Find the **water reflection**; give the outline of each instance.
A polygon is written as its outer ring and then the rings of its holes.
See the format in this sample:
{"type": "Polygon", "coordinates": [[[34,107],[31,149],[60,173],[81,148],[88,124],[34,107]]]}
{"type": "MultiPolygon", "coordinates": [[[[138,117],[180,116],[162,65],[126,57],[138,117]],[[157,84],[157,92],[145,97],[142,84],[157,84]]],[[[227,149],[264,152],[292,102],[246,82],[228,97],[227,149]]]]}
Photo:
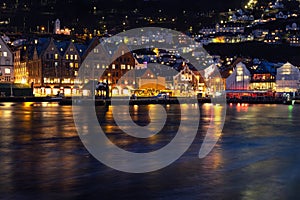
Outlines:
{"type": "MultiPolygon", "coordinates": [[[[300,106],[272,105],[252,105],[242,106],[232,105],[228,107],[226,121],[221,138],[211,153],[203,159],[198,159],[197,155],[210,122],[212,114],[219,112],[217,107],[213,111],[210,104],[200,105],[201,115],[200,127],[197,137],[187,152],[173,164],[161,170],[146,174],[129,174],[116,171],[103,165],[93,158],[86,150],[79,139],[74,126],[72,110],[70,106],[60,106],[54,103],[28,103],[22,104],[2,103],[0,107],[0,160],[0,188],[1,198],[8,199],[29,198],[46,199],[71,198],[132,199],[295,199],[299,194],[298,190],[300,185],[300,145],[299,124],[300,106]]],[[[162,147],[171,141],[178,129],[181,114],[179,105],[165,105],[168,114],[167,125],[163,128],[162,132],[147,139],[136,139],[123,133],[114,123],[111,107],[97,107],[98,118],[109,139],[121,147],[129,151],[148,152],[162,147]]],[[[131,106],[131,118],[138,123],[142,124],[149,121],[148,106],[131,106]]]]}

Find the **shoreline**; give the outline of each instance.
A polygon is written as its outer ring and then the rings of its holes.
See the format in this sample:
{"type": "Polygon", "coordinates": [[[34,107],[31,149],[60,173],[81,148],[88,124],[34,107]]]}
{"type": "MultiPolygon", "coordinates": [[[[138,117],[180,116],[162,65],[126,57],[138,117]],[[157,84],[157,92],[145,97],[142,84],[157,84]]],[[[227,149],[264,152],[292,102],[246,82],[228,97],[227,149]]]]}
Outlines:
{"type": "MultiPolygon", "coordinates": [[[[172,97],[167,99],[147,98],[130,99],[129,102],[130,105],[137,105],[160,104],[166,104],[193,103],[197,103],[201,104],[206,103],[212,103],[210,98],[200,98],[196,99],[181,97],[172,97]]],[[[64,98],[56,97],[51,98],[47,97],[1,97],[0,100],[1,103],[8,102],[22,103],[23,102],[57,102],[61,105],[72,105],[73,101],[71,97],[64,98]]],[[[296,104],[300,104],[300,100],[295,100],[287,101],[281,98],[274,98],[270,99],[250,99],[245,100],[241,99],[227,99],[226,104],[237,104],[241,103],[248,104],[289,104],[287,105],[296,104]]],[[[101,105],[111,105],[111,99],[98,99],[96,98],[94,102],[96,106],[101,105]]],[[[91,104],[91,100],[77,99],[77,105],[91,104]]],[[[128,99],[124,99],[120,98],[115,100],[118,101],[118,104],[122,104],[125,102],[127,105],[128,99]]]]}

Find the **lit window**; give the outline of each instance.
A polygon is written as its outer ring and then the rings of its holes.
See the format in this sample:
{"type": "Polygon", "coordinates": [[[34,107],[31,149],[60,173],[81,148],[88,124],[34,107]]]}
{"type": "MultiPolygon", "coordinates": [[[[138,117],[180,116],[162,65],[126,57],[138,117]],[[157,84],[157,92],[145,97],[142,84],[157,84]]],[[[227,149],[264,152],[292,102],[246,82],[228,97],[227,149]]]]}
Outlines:
{"type": "Polygon", "coordinates": [[[115,69],[115,64],[113,64],[112,67],[112,69],[115,69]]]}
{"type": "Polygon", "coordinates": [[[57,61],[58,58],[58,54],[54,54],[56,55],[54,56],[57,61]]]}
{"type": "Polygon", "coordinates": [[[127,69],[130,70],[131,68],[130,64],[129,66],[128,64],[127,69]]]}
{"type": "Polygon", "coordinates": [[[7,52],[3,52],[3,56],[6,57],[8,56],[7,52]]]}
{"type": "Polygon", "coordinates": [[[66,60],[70,59],[69,58],[69,55],[67,53],[66,55],[66,60]]]}
{"type": "Polygon", "coordinates": [[[123,63],[121,66],[121,69],[126,69],[126,67],[123,63]]]}
{"type": "Polygon", "coordinates": [[[79,64],[77,63],[75,63],[75,68],[78,68],[79,66],[79,64]]]}
{"type": "Polygon", "coordinates": [[[70,55],[70,59],[73,60],[73,55],[70,55]]]}
{"type": "Polygon", "coordinates": [[[77,55],[74,56],[76,61],[77,59],[78,61],[78,56],[77,55]]]}
{"type": "Polygon", "coordinates": [[[69,65],[72,69],[74,65],[73,63],[69,63],[69,65]]]}
{"type": "Polygon", "coordinates": [[[10,74],[11,72],[12,71],[8,68],[5,68],[5,74],[10,74]]]}
{"type": "Polygon", "coordinates": [[[1,44],[0,46],[0,50],[2,48],[1,44]]]}

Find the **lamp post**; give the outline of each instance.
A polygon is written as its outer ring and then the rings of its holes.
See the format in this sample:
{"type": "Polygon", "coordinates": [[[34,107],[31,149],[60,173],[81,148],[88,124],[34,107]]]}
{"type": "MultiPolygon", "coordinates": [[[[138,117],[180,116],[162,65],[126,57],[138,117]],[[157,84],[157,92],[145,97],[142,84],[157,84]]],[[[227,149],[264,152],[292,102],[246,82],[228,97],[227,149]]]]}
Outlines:
{"type": "Polygon", "coordinates": [[[13,94],[13,79],[11,79],[10,90],[10,97],[14,97],[13,94]]]}
{"type": "Polygon", "coordinates": [[[108,83],[110,97],[112,97],[112,84],[113,86],[112,79],[112,74],[110,73],[108,73],[108,81],[109,85],[108,83]]]}

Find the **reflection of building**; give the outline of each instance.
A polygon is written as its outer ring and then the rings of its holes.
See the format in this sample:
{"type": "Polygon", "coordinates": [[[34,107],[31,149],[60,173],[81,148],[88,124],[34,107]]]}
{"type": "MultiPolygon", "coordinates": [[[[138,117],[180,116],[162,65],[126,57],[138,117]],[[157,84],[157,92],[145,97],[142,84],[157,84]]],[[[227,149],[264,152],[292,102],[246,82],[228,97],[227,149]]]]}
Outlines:
{"type": "Polygon", "coordinates": [[[10,83],[14,80],[13,61],[13,54],[12,52],[2,38],[1,36],[0,39],[0,82],[10,83]]]}
{"type": "Polygon", "coordinates": [[[281,67],[277,69],[276,84],[276,92],[296,92],[299,88],[300,73],[298,68],[289,63],[286,63],[281,67]]]}

